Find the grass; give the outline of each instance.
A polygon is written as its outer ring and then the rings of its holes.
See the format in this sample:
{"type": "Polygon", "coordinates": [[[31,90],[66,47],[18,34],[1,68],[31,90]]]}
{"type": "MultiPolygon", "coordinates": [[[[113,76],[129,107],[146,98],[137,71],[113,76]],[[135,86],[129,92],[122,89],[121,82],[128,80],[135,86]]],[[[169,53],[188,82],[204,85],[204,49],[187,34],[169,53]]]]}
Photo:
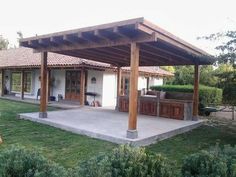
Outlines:
{"type": "MultiPolygon", "coordinates": [[[[30,112],[38,111],[38,106],[36,105],[10,101],[0,99],[0,133],[3,137],[4,143],[0,145],[0,149],[7,148],[14,144],[24,145],[27,148],[35,148],[42,152],[44,156],[66,167],[72,167],[76,165],[78,161],[88,159],[100,153],[107,153],[117,146],[111,143],[94,139],[84,136],[78,135],[54,128],[49,126],[31,122],[29,121],[16,119],[17,113],[30,112]]],[[[159,153],[163,154],[172,160],[177,161],[177,164],[180,165],[183,157],[203,149],[207,149],[217,143],[224,145],[229,144],[236,145],[236,125],[233,125],[231,121],[222,123],[218,121],[211,121],[211,122],[190,132],[165,140],[153,145],[146,147],[147,151],[154,153],[159,153]]],[[[49,108],[49,110],[54,110],[53,108],[49,108]]]]}
{"type": "Polygon", "coordinates": [[[216,120],[213,122],[209,122],[202,126],[196,129],[191,131],[160,142],[156,144],[148,146],[147,150],[152,152],[159,153],[163,154],[172,160],[178,161],[177,162],[177,164],[180,165],[182,161],[183,158],[187,155],[197,152],[201,150],[206,150],[215,145],[218,144],[221,146],[228,145],[236,145],[236,125],[232,124],[232,122],[228,121],[228,124],[224,124],[220,123],[221,122],[216,120]]]}
{"type": "MultiPolygon", "coordinates": [[[[27,148],[37,148],[41,152],[48,158],[66,167],[73,167],[78,161],[87,159],[96,155],[101,152],[108,152],[112,150],[116,145],[108,142],[102,141],[71,133],[58,129],[45,125],[39,124],[24,120],[20,120],[16,119],[17,113],[30,112],[34,112],[38,111],[38,106],[36,105],[29,104],[4,100],[0,100],[0,111],[1,115],[0,120],[0,134],[2,134],[3,139],[4,143],[0,145],[0,149],[8,147],[14,144],[18,144],[26,147],[27,148]]],[[[49,108],[49,110],[53,110],[53,108],[49,108]]]]}

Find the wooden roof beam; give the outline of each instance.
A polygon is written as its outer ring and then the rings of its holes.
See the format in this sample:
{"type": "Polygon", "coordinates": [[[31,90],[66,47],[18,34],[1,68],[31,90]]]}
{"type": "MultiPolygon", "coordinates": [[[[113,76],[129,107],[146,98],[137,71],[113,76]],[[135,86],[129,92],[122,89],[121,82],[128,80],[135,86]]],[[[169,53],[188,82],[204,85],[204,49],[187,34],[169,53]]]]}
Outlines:
{"type": "MultiPolygon", "coordinates": [[[[113,64],[111,65],[116,65],[119,63],[115,62],[114,61],[114,60],[109,59],[99,56],[89,53],[85,53],[84,51],[72,51],[68,52],[56,52],[58,53],[66,55],[75,56],[73,57],[78,57],[91,60],[96,61],[103,62],[104,64],[104,61],[108,61],[105,63],[113,64]]],[[[122,64],[123,66],[123,63],[122,64]]]]}
{"type": "Polygon", "coordinates": [[[165,54],[169,55],[176,58],[181,59],[185,61],[191,61],[191,59],[190,58],[186,58],[182,56],[172,52],[168,51],[152,45],[150,44],[149,44],[145,43],[147,44],[142,44],[142,46],[145,46],[149,48],[150,49],[152,49],[161,53],[164,55],[165,54]]]}
{"type": "Polygon", "coordinates": [[[52,43],[57,46],[61,45],[64,41],[63,40],[63,36],[53,36],[55,37],[50,37],[50,43],[52,43]]]}
{"type": "Polygon", "coordinates": [[[77,43],[78,41],[78,37],[75,35],[64,35],[63,38],[63,40],[65,43],[70,45],[71,44],[77,43]]]}
{"type": "Polygon", "coordinates": [[[155,31],[147,27],[140,23],[136,23],[135,25],[135,29],[140,31],[146,34],[151,35],[154,33],[155,33],[155,31]]]}
{"type": "Polygon", "coordinates": [[[124,34],[120,28],[122,28],[117,26],[113,28],[113,33],[114,33],[120,37],[121,38],[130,38],[128,39],[132,38],[126,34],[124,34]]]}
{"type": "Polygon", "coordinates": [[[98,37],[94,35],[94,31],[90,32],[92,33],[88,32],[82,32],[78,33],[78,38],[83,40],[87,42],[98,43],[100,41],[98,37]]]}
{"type": "Polygon", "coordinates": [[[109,57],[109,55],[112,56],[118,57],[121,58],[127,58],[125,59],[129,58],[126,54],[122,54],[119,52],[115,52],[108,48],[103,49],[105,48],[95,48],[97,49],[92,49],[97,51],[100,52],[101,52],[108,55],[109,57]]]}
{"type": "Polygon", "coordinates": [[[97,37],[102,39],[103,40],[108,41],[112,39],[109,38],[105,35],[103,34],[105,33],[100,30],[95,30],[94,33],[95,37],[96,35],[97,37]]]}
{"type": "Polygon", "coordinates": [[[102,52],[98,51],[95,49],[89,49],[87,50],[82,50],[86,53],[93,54],[96,58],[96,56],[99,57],[107,58],[117,61],[117,60],[121,60],[123,59],[117,56],[112,55],[102,52]]]}
{"type": "Polygon", "coordinates": [[[36,52],[41,52],[45,51],[52,52],[56,52],[62,50],[79,50],[91,48],[106,47],[117,46],[130,44],[131,42],[136,41],[137,43],[148,42],[153,42],[157,40],[156,38],[157,37],[153,35],[151,36],[140,36],[132,39],[124,38],[119,39],[110,41],[102,41],[98,43],[96,43],[89,41],[86,43],[75,43],[72,45],[66,45],[66,44],[58,46],[59,47],[48,46],[50,47],[42,47],[34,48],[36,52]]]}
{"type": "Polygon", "coordinates": [[[171,62],[176,61],[177,63],[181,63],[183,61],[188,63],[192,63],[191,59],[189,59],[181,57],[171,55],[158,51],[160,52],[155,52],[144,46],[143,47],[142,45],[141,50],[150,54],[154,56],[165,58],[168,62],[171,62]]]}

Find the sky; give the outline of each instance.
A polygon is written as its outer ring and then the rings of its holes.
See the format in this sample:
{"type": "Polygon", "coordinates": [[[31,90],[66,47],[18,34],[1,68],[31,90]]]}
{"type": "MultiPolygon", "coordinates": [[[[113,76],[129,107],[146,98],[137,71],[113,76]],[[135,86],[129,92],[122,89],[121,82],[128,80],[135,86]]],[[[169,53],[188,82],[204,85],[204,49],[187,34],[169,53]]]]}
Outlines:
{"type": "Polygon", "coordinates": [[[205,41],[195,39],[198,37],[228,30],[236,30],[236,14],[235,10],[236,4],[236,0],[82,0],[0,0],[0,35],[9,40],[11,46],[17,45],[17,31],[21,31],[24,37],[28,37],[55,32],[112,22],[134,18],[143,17],[177,36],[203,49],[212,54],[214,54],[213,45],[211,45],[205,41]]]}

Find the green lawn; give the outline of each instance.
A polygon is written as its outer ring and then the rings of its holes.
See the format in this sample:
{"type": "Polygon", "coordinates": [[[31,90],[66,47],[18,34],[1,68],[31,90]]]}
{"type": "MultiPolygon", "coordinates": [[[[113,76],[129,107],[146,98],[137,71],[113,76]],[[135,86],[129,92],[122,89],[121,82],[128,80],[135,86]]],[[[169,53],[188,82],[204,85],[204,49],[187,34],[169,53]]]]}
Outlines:
{"type": "MultiPolygon", "coordinates": [[[[13,144],[17,144],[22,145],[28,148],[36,148],[40,150],[45,156],[67,167],[71,167],[75,165],[77,161],[86,159],[96,155],[100,152],[107,152],[114,148],[117,145],[107,142],[98,140],[75,134],[61,130],[45,125],[34,123],[29,121],[21,120],[16,119],[17,113],[28,112],[34,112],[38,111],[39,106],[35,105],[3,100],[0,99],[0,111],[1,115],[0,120],[0,134],[2,134],[4,142],[0,147],[0,149],[7,147],[13,144]]],[[[52,110],[52,108],[49,109],[52,110]]]]}
{"type": "MultiPolygon", "coordinates": [[[[23,120],[16,119],[17,113],[30,112],[38,111],[38,106],[35,105],[3,100],[0,99],[0,133],[3,137],[4,143],[0,145],[0,149],[8,147],[14,144],[22,145],[28,148],[35,148],[42,152],[45,156],[66,167],[73,167],[80,160],[87,159],[96,155],[101,152],[110,152],[113,148],[118,146],[111,143],[94,139],[84,136],[78,135],[57,129],[52,127],[23,120]]],[[[236,145],[236,126],[234,126],[229,123],[225,125],[211,123],[211,126],[205,125],[195,130],[158,143],[147,147],[148,152],[161,153],[173,160],[176,160],[179,164],[184,156],[198,151],[202,149],[207,149],[211,146],[215,145],[218,141],[221,145],[227,144],[236,145]]],[[[53,107],[48,109],[53,110],[53,107]]]]}

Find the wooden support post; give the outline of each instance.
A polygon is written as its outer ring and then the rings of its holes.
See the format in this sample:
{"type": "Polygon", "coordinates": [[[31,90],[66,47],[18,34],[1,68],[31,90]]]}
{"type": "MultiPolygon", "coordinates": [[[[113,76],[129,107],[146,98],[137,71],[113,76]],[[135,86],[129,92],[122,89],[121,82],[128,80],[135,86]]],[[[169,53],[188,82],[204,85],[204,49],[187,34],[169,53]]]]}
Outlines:
{"type": "Polygon", "coordinates": [[[47,102],[51,101],[50,100],[50,89],[51,85],[50,87],[51,83],[50,84],[51,76],[51,71],[49,68],[47,71],[47,92],[46,90],[47,98],[47,102]]]}
{"type": "Polygon", "coordinates": [[[128,125],[127,138],[131,138],[134,139],[138,137],[137,126],[137,120],[138,102],[138,85],[139,67],[139,45],[136,43],[131,43],[131,47],[130,70],[131,70],[130,75],[130,79],[129,98],[129,120],[128,125]]]}
{"type": "Polygon", "coordinates": [[[24,88],[25,82],[24,84],[25,78],[24,80],[25,76],[25,73],[23,69],[21,72],[21,99],[24,100],[24,88]]]}
{"type": "Polygon", "coordinates": [[[84,106],[85,100],[85,69],[83,68],[81,69],[81,73],[80,84],[81,82],[80,87],[80,105],[83,106],[84,106]]]}
{"type": "Polygon", "coordinates": [[[46,94],[47,90],[47,52],[42,52],[41,55],[41,81],[40,98],[40,108],[39,117],[42,118],[47,118],[47,92],[46,94]]]}
{"type": "Polygon", "coordinates": [[[233,104],[232,109],[232,120],[235,120],[235,106],[233,104]]]}
{"type": "Polygon", "coordinates": [[[197,63],[194,67],[194,87],[193,102],[193,120],[198,120],[198,112],[199,96],[199,84],[200,72],[200,68],[198,64],[197,63]]]}
{"type": "Polygon", "coordinates": [[[116,110],[119,110],[119,98],[121,94],[121,85],[122,71],[121,67],[117,67],[117,93],[116,106],[116,110]]]}
{"type": "Polygon", "coordinates": [[[5,76],[4,78],[5,73],[3,69],[1,71],[1,96],[4,96],[5,84],[5,76]]]}

